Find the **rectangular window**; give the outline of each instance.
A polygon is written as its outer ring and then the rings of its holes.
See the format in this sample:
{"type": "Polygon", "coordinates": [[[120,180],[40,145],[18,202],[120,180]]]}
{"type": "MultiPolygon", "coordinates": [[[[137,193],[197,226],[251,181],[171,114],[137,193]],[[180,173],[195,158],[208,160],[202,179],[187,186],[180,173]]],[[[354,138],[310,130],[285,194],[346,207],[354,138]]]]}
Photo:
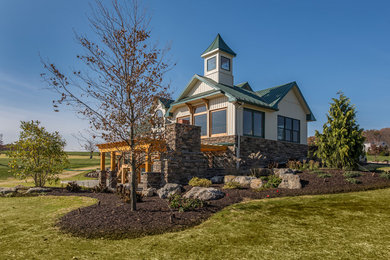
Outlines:
{"type": "Polygon", "coordinates": [[[227,133],[227,118],[226,109],[222,110],[220,110],[212,112],[211,113],[211,133],[212,135],[217,134],[222,134],[227,133]]]}
{"type": "Polygon", "coordinates": [[[221,68],[225,70],[230,71],[230,59],[223,56],[221,56],[221,68]]]}
{"type": "Polygon", "coordinates": [[[246,135],[251,136],[264,137],[264,113],[259,111],[248,109],[244,109],[243,114],[243,134],[246,135]]]}
{"type": "Polygon", "coordinates": [[[298,143],[300,143],[300,120],[298,120],[282,116],[278,116],[278,140],[283,141],[298,143]]]}
{"type": "Polygon", "coordinates": [[[207,136],[207,114],[201,114],[199,115],[195,115],[194,118],[194,125],[202,127],[201,128],[201,136],[207,136]]]}
{"type": "Polygon", "coordinates": [[[207,71],[210,71],[216,69],[216,56],[213,57],[207,60],[207,71]]]}

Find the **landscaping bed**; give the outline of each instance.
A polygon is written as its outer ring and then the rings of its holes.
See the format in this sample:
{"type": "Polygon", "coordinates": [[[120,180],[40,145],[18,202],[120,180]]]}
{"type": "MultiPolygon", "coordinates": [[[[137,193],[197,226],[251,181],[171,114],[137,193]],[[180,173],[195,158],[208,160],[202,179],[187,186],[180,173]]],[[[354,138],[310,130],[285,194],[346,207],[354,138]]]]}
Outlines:
{"type": "MultiPolygon", "coordinates": [[[[213,185],[211,186],[222,190],[227,195],[221,199],[208,202],[205,207],[192,211],[180,212],[169,209],[167,201],[156,196],[143,198],[143,202],[137,203],[137,212],[131,212],[129,204],[123,202],[116,194],[104,193],[92,193],[88,192],[72,193],[64,189],[55,189],[48,194],[63,196],[86,196],[98,199],[100,203],[87,207],[72,211],[61,218],[57,224],[60,230],[79,236],[90,238],[97,238],[102,237],[114,239],[138,237],[142,236],[162,233],[170,231],[176,231],[196,225],[208,218],[214,213],[229,205],[247,200],[291,196],[337,193],[375,189],[390,187],[390,180],[380,177],[378,173],[362,173],[361,177],[355,177],[361,184],[354,184],[347,182],[341,170],[323,170],[327,177],[318,177],[323,175],[307,172],[299,173],[303,189],[292,190],[275,188],[266,190],[240,189],[222,189],[223,185],[213,185]]],[[[185,191],[189,190],[192,186],[185,186],[185,191]]]]}

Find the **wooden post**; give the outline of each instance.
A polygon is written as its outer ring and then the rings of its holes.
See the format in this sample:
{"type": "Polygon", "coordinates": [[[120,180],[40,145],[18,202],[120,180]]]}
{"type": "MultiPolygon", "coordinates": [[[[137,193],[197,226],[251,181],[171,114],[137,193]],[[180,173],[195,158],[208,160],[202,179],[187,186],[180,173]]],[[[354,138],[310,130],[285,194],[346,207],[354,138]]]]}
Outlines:
{"type": "Polygon", "coordinates": [[[101,171],[105,171],[105,153],[103,152],[101,152],[100,161],[100,165],[101,171]]]}
{"type": "Polygon", "coordinates": [[[115,170],[115,152],[111,152],[111,158],[110,158],[111,160],[110,163],[111,161],[110,170],[113,171],[115,170]]]}

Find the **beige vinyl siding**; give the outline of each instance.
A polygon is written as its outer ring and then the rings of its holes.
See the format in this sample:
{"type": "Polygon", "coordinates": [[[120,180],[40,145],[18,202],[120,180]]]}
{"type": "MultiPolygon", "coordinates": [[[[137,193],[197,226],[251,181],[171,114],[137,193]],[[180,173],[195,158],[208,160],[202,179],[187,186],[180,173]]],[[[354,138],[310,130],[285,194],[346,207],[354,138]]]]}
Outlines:
{"type": "Polygon", "coordinates": [[[198,81],[190,91],[189,91],[187,96],[191,96],[202,93],[207,91],[214,90],[213,88],[202,82],[198,81]]]}
{"type": "Polygon", "coordinates": [[[228,98],[226,96],[222,96],[224,97],[221,97],[209,100],[210,111],[211,110],[219,109],[227,107],[229,102],[228,103],[228,98]]]}
{"type": "Polygon", "coordinates": [[[174,111],[173,115],[173,119],[174,117],[175,119],[179,117],[188,116],[190,115],[190,113],[187,106],[183,106],[178,108],[174,111]]]}

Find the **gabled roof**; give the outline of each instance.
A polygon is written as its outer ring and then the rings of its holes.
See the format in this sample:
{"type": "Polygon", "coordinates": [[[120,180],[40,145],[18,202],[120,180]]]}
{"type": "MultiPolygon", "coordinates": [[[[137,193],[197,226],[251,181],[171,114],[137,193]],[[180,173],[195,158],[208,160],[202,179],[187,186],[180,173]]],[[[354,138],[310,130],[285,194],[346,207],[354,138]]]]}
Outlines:
{"type": "Polygon", "coordinates": [[[236,87],[242,88],[250,91],[254,91],[253,90],[249,84],[248,82],[244,82],[244,83],[237,84],[236,87]]]}
{"type": "Polygon", "coordinates": [[[216,82],[212,79],[195,74],[179,97],[174,102],[170,104],[170,107],[167,112],[167,116],[170,113],[172,106],[185,103],[190,101],[215,95],[220,93],[226,95],[230,102],[241,102],[276,111],[278,111],[278,104],[287,94],[291,89],[296,88],[304,104],[310,112],[307,116],[307,121],[314,121],[316,120],[301,92],[296,82],[291,82],[283,85],[254,92],[247,82],[239,84],[236,86],[230,86],[216,82]],[[187,97],[188,90],[193,86],[196,81],[200,81],[206,84],[212,88],[211,90],[187,97]]]}
{"type": "Polygon", "coordinates": [[[211,51],[218,49],[234,56],[236,56],[236,53],[226,44],[222,38],[219,33],[218,34],[214,40],[211,44],[202,54],[203,55],[211,51]]]}
{"type": "Polygon", "coordinates": [[[176,100],[164,98],[160,97],[159,100],[165,108],[169,108],[171,104],[172,103],[176,100]]]}
{"type": "Polygon", "coordinates": [[[307,120],[310,121],[316,121],[316,120],[302,93],[299,88],[296,82],[295,81],[286,84],[266,89],[254,92],[258,95],[266,102],[271,106],[275,108],[278,108],[278,103],[286,96],[289,91],[295,87],[297,90],[307,108],[310,112],[310,114],[307,114],[307,120]]]}

